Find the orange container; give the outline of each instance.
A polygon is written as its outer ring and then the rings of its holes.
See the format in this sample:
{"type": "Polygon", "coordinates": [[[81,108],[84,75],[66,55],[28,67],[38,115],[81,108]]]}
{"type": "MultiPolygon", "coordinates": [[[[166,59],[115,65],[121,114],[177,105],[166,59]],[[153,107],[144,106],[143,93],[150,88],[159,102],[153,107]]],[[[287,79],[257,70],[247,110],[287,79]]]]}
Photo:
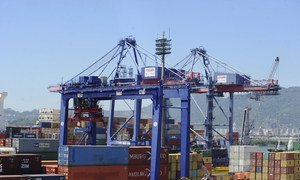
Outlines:
{"type": "Polygon", "coordinates": [[[250,172],[244,172],[244,174],[246,178],[246,179],[250,179],[250,172]]]}
{"type": "Polygon", "coordinates": [[[245,177],[245,173],[241,172],[237,172],[239,173],[235,173],[235,179],[240,180],[244,180],[246,176],[245,177]]]}
{"type": "Polygon", "coordinates": [[[56,160],[51,161],[50,159],[49,161],[47,160],[43,161],[42,162],[42,166],[47,165],[58,165],[58,161],[56,160]]]}
{"type": "Polygon", "coordinates": [[[45,165],[43,166],[46,170],[46,174],[58,174],[58,165],[45,165]]]}
{"type": "Polygon", "coordinates": [[[66,179],[73,180],[99,180],[97,179],[106,180],[128,180],[128,167],[126,166],[59,166],[58,171],[59,174],[61,174],[65,175],[66,179]]]}

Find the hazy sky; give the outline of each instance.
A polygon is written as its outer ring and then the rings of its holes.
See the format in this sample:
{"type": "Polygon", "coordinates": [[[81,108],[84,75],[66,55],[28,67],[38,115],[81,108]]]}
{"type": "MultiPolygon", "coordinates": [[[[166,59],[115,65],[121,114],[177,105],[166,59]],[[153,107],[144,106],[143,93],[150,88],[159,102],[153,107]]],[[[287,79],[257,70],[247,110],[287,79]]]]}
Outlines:
{"type": "Polygon", "coordinates": [[[20,111],[46,107],[59,108],[61,96],[47,91],[48,85],[60,83],[62,79],[67,80],[110,50],[121,39],[130,35],[135,37],[138,44],[154,53],[154,40],[161,35],[163,31],[170,31],[172,42],[172,53],[168,58],[168,62],[177,61],[185,57],[192,48],[204,46],[209,53],[256,79],[266,78],[275,57],[279,56],[281,60],[278,71],[279,82],[283,87],[300,86],[300,1],[294,0],[257,0],[241,1],[235,0],[219,1],[201,1],[197,0],[185,1],[168,0],[162,1],[138,0],[80,1],[72,0],[68,1],[56,0],[41,1],[37,0],[18,1],[14,0],[0,0],[0,89],[9,93],[4,106],[20,111]]]}

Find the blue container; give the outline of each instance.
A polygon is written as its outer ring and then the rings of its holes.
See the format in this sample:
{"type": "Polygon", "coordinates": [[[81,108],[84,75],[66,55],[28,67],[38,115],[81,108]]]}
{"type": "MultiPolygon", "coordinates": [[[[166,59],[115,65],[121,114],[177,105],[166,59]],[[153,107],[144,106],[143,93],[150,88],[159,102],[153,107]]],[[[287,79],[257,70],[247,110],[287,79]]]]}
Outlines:
{"type": "Polygon", "coordinates": [[[79,83],[84,83],[88,82],[89,78],[88,76],[80,76],[79,79],[79,83]]]}
{"type": "Polygon", "coordinates": [[[32,133],[24,133],[24,137],[27,138],[37,138],[36,134],[32,133]]]}
{"type": "Polygon", "coordinates": [[[51,128],[51,122],[40,122],[40,127],[45,128],[51,128]]]}
{"type": "Polygon", "coordinates": [[[15,133],[17,134],[13,134],[13,138],[24,138],[24,133],[15,133]]]}
{"type": "Polygon", "coordinates": [[[256,169],[257,174],[258,173],[262,173],[262,167],[261,166],[257,166],[256,169]]]}
{"type": "Polygon", "coordinates": [[[249,78],[246,76],[244,77],[238,74],[234,73],[222,73],[216,72],[214,75],[214,80],[215,80],[217,85],[249,85],[250,83],[250,81],[249,80],[245,78],[245,77],[249,78]]]}
{"type": "Polygon", "coordinates": [[[104,128],[97,128],[96,130],[96,134],[106,134],[106,129],[104,128]]]}
{"type": "Polygon", "coordinates": [[[161,67],[155,66],[150,66],[146,67],[142,67],[141,72],[142,70],[142,78],[145,79],[161,79],[162,69],[161,67]]]}
{"type": "Polygon", "coordinates": [[[98,76],[89,76],[88,83],[93,84],[101,84],[101,79],[98,78],[98,76]]]}
{"type": "Polygon", "coordinates": [[[124,146],[92,146],[94,145],[87,146],[69,145],[59,146],[58,164],[61,165],[73,166],[98,165],[127,165],[129,161],[128,157],[129,151],[128,147],[124,146]]]}
{"type": "Polygon", "coordinates": [[[88,129],[84,128],[75,127],[74,130],[74,135],[76,135],[84,133],[84,132],[88,129]]]}
{"type": "MultiPolygon", "coordinates": [[[[84,133],[87,129],[88,128],[83,128],[75,127],[74,129],[74,133],[75,135],[84,133]]],[[[96,130],[96,134],[106,134],[106,129],[104,128],[97,128],[96,130]]]]}

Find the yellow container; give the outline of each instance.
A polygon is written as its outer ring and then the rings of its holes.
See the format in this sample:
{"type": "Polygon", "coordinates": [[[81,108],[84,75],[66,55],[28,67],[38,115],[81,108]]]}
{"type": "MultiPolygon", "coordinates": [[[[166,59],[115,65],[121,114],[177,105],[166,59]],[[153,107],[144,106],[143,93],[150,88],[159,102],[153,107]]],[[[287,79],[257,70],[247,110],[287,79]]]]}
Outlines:
{"type": "Polygon", "coordinates": [[[262,180],[268,180],[268,175],[270,174],[266,173],[263,173],[262,176],[262,180]]]}
{"type": "Polygon", "coordinates": [[[300,173],[300,167],[295,167],[294,169],[294,173],[300,173]]]}
{"type": "Polygon", "coordinates": [[[269,171],[267,170],[269,170],[267,166],[266,168],[265,165],[262,169],[262,173],[264,173],[268,174],[269,171]]]}
{"type": "Polygon", "coordinates": [[[294,159],[296,160],[300,160],[300,152],[298,151],[293,152],[294,154],[294,159]]]}
{"type": "Polygon", "coordinates": [[[295,163],[294,164],[294,160],[282,160],[281,163],[281,167],[294,167],[295,163]]]}
{"type": "Polygon", "coordinates": [[[193,162],[192,165],[192,169],[196,170],[197,168],[198,170],[198,163],[197,162],[193,162]]]}
{"type": "Polygon", "coordinates": [[[263,167],[268,167],[268,165],[269,161],[267,160],[263,160],[263,167]]]}
{"type": "Polygon", "coordinates": [[[256,180],[262,180],[262,173],[256,173],[256,180]]]}
{"type": "Polygon", "coordinates": [[[294,180],[294,174],[281,174],[280,179],[283,180],[294,180]]]}
{"type": "Polygon", "coordinates": [[[300,173],[294,173],[294,176],[295,180],[300,180],[300,173]]]}
{"type": "Polygon", "coordinates": [[[212,157],[203,157],[204,164],[205,163],[212,163],[212,157]]]}
{"type": "Polygon", "coordinates": [[[256,174],[254,173],[250,173],[250,180],[255,180],[256,178],[256,174]]]}
{"type": "Polygon", "coordinates": [[[177,170],[178,171],[180,171],[180,163],[178,163],[176,164],[177,170]]]}
{"type": "Polygon", "coordinates": [[[173,173],[173,171],[176,172],[177,168],[177,167],[176,163],[172,163],[170,168],[173,173]]]}
{"type": "Polygon", "coordinates": [[[281,152],[276,152],[275,155],[275,160],[281,160],[281,152]]]}
{"type": "Polygon", "coordinates": [[[295,160],[295,167],[296,167],[300,166],[300,160],[295,160]]]}

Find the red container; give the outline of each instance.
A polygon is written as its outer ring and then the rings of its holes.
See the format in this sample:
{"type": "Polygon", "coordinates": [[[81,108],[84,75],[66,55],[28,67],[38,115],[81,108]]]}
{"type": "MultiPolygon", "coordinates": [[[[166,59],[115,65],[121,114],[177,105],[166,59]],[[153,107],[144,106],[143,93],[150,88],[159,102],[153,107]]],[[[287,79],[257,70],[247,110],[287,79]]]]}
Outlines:
{"type": "Polygon", "coordinates": [[[6,133],[0,133],[0,137],[1,139],[5,139],[6,137],[6,133]]]}
{"type": "Polygon", "coordinates": [[[251,160],[255,160],[256,158],[256,152],[251,152],[250,154],[250,158],[251,160]]]}
{"type": "Polygon", "coordinates": [[[44,165],[43,167],[45,168],[46,172],[46,174],[58,174],[58,165],[44,165]]]}
{"type": "Polygon", "coordinates": [[[8,155],[0,154],[0,166],[1,168],[0,175],[6,175],[15,174],[17,173],[16,164],[15,160],[13,155],[8,155]]]}
{"type": "MultiPolygon", "coordinates": [[[[129,165],[135,165],[139,164],[146,165],[150,165],[151,161],[151,147],[131,146],[129,149],[129,165]]],[[[160,164],[168,164],[168,149],[166,148],[161,148],[160,155],[160,164]]]]}
{"type": "Polygon", "coordinates": [[[15,155],[15,159],[17,166],[17,173],[20,174],[41,174],[42,172],[41,159],[41,155],[33,154],[17,154],[15,155]]]}
{"type": "Polygon", "coordinates": [[[280,180],[281,179],[280,175],[281,176],[280,174],[275,174],[274,176],[274,180],[280,180]]]}
{"type": "Polygon", "coordinates": [[[273,174],[269,174],[268,176],[268,180],[274,180],[274,175],[273,174]]]}
{"type": "Polygon", "coordinates": [[[294,160],[294,154],[292,153],[281,153],[281,160],[294,160]]]}
{"type": "Polygon", "coordinates": [[[9,138],[5,139],[5,146],[8,147],[12,147],[12,143],[13,139],[12,138],[9,138]]]}
{"type": "Polygon", "coordinates": [[[256,166],[262,166],[262,159],[260,160],[257,159],[256,162],[256,166]]]}
{"type": "Polygon", "coordinates": [[[279,160],[275,160],[274,163],[274,167],[276,168],[280,168],[281,166],[281,161],[279,160]]]}
{"type": "Polygon", "coordinates": [[[5,139],[0,139],[0,146],[5,147],[5,141],[6,143],[5,139]]]}
{"type": "Polygon", "coordinates": [[[259,162],[259,160],[263,160],[263,153],[261,152],[256,152],[256,158],[259,162]]]}
{"type": "Polygon", "coordinates": [[[269,153],[268,158],[269,160],[273,160],[274,162],[275,158],[275,153],[269,153]]]}
{"type": "Polygon", "coordinates": [[[294,174],[294,167],[283,167],[280,169],[280,173],[283,174],[294,174]]]}
{"type": "Polygon", "coordinates": [[[212,164],[210,163],[206,163],[204,164],[207,170],[212,170],[212,164]]]}
{"type": "MultiPolygon", "coordinates": [[[[130,165],[132,166],[128,166],[128,180],[146,180],[150,179],[150,166],[146,165],[147,166],[141,165],[137,166],[134,166],[130,165]]],[[[163,180],[168,180],[168,164],[164,164],[166,165],[160,165],[160,179],[163,180]]]]}
{"type": "Polygon", "coordinates": [[[180,140],[175,140],[177,139],[171,140],[170,139],[167,141],[167,145],[175,146],[179,146],[180,144],[180,140]]]}
{"type": "Polygon", "coordinates": [[[271,167],[270,166],[268,170],[270,171],[267,171],[271,174],[274,174],[275,173],[275,169],[271,167]]]}
{"type": "Polygon", "coordinates": [[[281,172],[281,168],[280,167],[278,168],[274,168],[274,173],[276,174],[280,174],[281,172]]]}
{"type": "Polygon", "coordinates": [[[256,159],[251,159],[250,162],[250,166],[254,166],[255,168],[256,164],[256,159]]]}
{"type": "Polygon", "coordinates": [[[273,160],[269,160],[269,164],[268,162],[269,167],[274,168],[275,166],[275,161],[273,160]]]}
{"type": "Polygon", "coordinates": [[[66,179],[73,180],[100,180],[128,180],[128,167],[126,166],[59,166],[58,170],[60,175],[61,174],[65,175],[66,179]]]}

